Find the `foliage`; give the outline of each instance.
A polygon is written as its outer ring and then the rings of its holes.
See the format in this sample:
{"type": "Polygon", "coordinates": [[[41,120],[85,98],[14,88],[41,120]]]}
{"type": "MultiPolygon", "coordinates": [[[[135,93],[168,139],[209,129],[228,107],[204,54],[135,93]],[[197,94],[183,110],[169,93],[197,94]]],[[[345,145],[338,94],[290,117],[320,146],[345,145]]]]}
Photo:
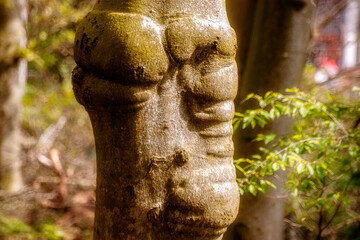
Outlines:
{"type": "MultiPolygon", "coordinates": [[[[69,115],[73,114],[75,110],[78,106],[73,96],[71,82],[71,72],[75,65],[73,58],[73,46],[76,22],[83,17],[90,10],[94,3],[94,0],[79,1],[81,0],[29,0],[29,19],[27,28],[28,36],[28,47],[23,52],[23,54],[29,62],[29,74],[24,97],[24,118],[23,127],[32,135],[38,135],[65,113],[69,115]]],[[[82,114],[79,118],[85,118],[82,114]]]]}
{"type": "Polygon", "coordinates": [[[63,239],[64,235],[62,231],[56,226],[50,223],[42,223],[39,227],[35,228],[30,226],[23,221],[6,217],[0,216],[0,237],[12,237],[16,239],[41,240],[41,239],[52,240],[58,240],[63,239]]]}
{"type": "MultiPolygon", "coordinates": [[[[254,141],[263,142],[263,146],[259,150],[262,154],[255,155],[250,159],[243,158],[235,160],[236,168],[244,175],[238,179],[241,194],[249,192],[255,195],[258,191],[266,192],[269,186],[275,187],[266,177],[281,169],[288,171],[289,175],[286,188],[292,193],[294,209],[302,208],[302,211],[293,210],[299,220],[312,232],[317,233],[319,237],[331,231],[336,231],[360,219],[359,209],[354,209],[360,206],[358,199],[360,182],[360,133],[359,129],[360,101],[353,104],[341,104],[335,103],[330,95],[328,104],[323,103],[297,89],[288,89],[285,95],[279,93],[269,92],[263,97],[253,94],[248,95],[244,101],[255,101],[259,107],[255,109],[247,110],[243,113],[236,113],[233,123],[235,130],[240,127],[263,127],[271,121],[281,117],[290,117],[296,120],[292,133],[285,136],[279,136],[275,134],[259,134],[254,141]]],[[[354,91],[360,91],[355,86],[354,91]]]]}
{"type": "Polygon", "coordinates": [[[92,226],[93,208],[90,200],[77,201],[80,194],[88,193],[92,196],[94,189],[95,178],[94,169],[95,155],[90,123],[87,114],[76,101],[73,94],[71,80],[71,72],[75,65],[73,58],[73,43],[75,34],[76,22],[90,11],[96,0],[28,0],[27,48],[20,53],[28,60],[28,74],[23,101],[24,106],[22,124],[22,153],[23,175],[27,188],[22,197],[13,202],[11,197],[0,193],[0,239],[90,239],[92,226]],[[60,194],[59,186],[62,180],[54,167],[53,160],[50,153],[53,149],[58,150],[59,163],[64,169],[64,181],[67,185],[67,191],[65,195],[60,194]],[[59,119],[66,119],[64,125],[56,131],[47,131],[56,127],[59,119]]]}

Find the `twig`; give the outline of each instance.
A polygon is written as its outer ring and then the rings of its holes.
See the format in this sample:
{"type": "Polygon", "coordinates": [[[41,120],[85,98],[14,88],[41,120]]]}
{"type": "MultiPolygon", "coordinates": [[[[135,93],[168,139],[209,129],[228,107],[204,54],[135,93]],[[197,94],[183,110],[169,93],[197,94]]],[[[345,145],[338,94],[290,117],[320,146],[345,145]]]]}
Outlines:
{"type": "MultiPolygon", "coordinates": [[[[325,205],[321,206],[319,213],[319,219],[317,224],[318,230],[317,238],[316,238],[317,240],[321,240],[322,231],[323,231],[322,225],[323,221],[323,210],[324,206],[325,205]]],[[[321,189],[321,191],[319,197],[320,198],[322,197],[325,191],[325,184],[324,184],[321,189]]]]}
{"type": "Polygon", "coordinates": [[[46,153],[52,146],[55,140],[59,133],[65,125],[67,121],[67,117],[63,116],[61,116],[56,123],[49,126],[40,137],[38,142],[36,146],[36,148],[40,150],[42,153],[46,153]]]}
{"type": "MultiPolygon", "coordinates": [[[[336,216],[338,212],[339,211],[341,206],[342,206],[342,202],[340,200],[336,207],[334,214],[332,216],[326,224],[322,229],[323,230],[324,230],[329,226],[336,216]]],[[[352,180],[352,178],[350,178],[346,185],[344,191],[343,189],[344,194],[347,190],[352,180]]]]}
{"type": "MultiPolygon", "coordinates": [[[[70,179],[66,178],[68,179],[65,179],[65,183],[68,185],[72,185],[77,186],[83,188],[91,188],[91,189],[95,188],[95,182],[93,181],[83,179],[78,181],[77,181],[70,179]]],[[[38,182],[43,183],[47,183],[58,184],[60,183],[60,179],[57,177],[38,177],[37,180],[38,182]]]]}
{"type": "Polygon", "coordinates": [[[52,161],[54,168],[56,171],[58,175],[60,180],[59,185],[60,202],[62,203],[66,197],[67,193],[67,186],[65,180],[66,180],[66,176],[61,162],[60,159],[60,153],[58,149],[54,148],[50,150],[50,158],[52,161]]]}
{"type": "Polygon", "coordinates": [[[286,151],[292,147],[298,144],[299,144],[313,140],[317,140],[326,139],[326,137],[312,137],[314,138],[309,138],[301,140],[297,142],[293,143],[281,150],[277,152],[276,153],[274,156],[277,156],[286,151]]]}
{"type": "MultiPolygon", "coordinates": [[[[281,95],[281,94],[274,99],[261,108],[264,109],[271,104],[276,101],[279,101],[289,99],[295,99],[310,103],[318,108],[326,114],[335,122],[339,129],[341,129],[347,138],[349,135],[349,134],[340,122],[336,119],[334,115],[329,112],[323,107],[319,105],[316,101],[313,101],[303,97],[301,97],[297,95],[281,95]]],[[[255,98],[258,102],[260,100],[256,98],[255,98]]]]}
{"type": "Polygon", "coordinates": [[[291,96],[292,98],[300,100],[305,101],[312,104],[317,107],[330,117],[337,125],[343,132],[347,138],[349,135],[349,134],[340,122],[336,119],[334,115],[327,111],[326,109],[315,102],[305,98],[296,96],[291,96]]]}
{"type": "Polygon", "coordinates": [[[326,14],[326,15],[319,20],[315,27],[314,34],[316,37],[321,29],[335,17],[341,10],[347,6],[347,4],[352,0],[344,0],[339,2],[326,14]]]}
{"type": "Polygon", "coordinates": [[[294,222],[287,218],[284,218],[284,222],[288,223],[290,226],[298,228],[302,228],[303,226],[294,222]]]}

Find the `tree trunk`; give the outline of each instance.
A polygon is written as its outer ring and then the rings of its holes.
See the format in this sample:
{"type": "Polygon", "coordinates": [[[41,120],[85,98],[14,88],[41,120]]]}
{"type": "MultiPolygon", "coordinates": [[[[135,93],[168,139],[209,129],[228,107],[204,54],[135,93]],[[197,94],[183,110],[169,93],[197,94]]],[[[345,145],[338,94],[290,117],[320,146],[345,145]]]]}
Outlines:
{"type": "Polygon", "coordinates": [[[343,36],[344,46],[342,60],[342,67],[345,69],[349,69],[355,67],[359,62],[359,54],[357,50],[358,46],[359,36],[359,12],[360,2],[357,0],[351,0],[347,5],[345,9],[344,19],[344,23],[343,36]]]}
{"type": "MultiPolygon", "coordinates": [[[[246,64],[250,43],[253,27],[256,7],[258,0],[227,0],[227,11],[230,24],[236,31],[238,47],[236,55],[236,61],[238,66],[239,80],[242,80],[246,64]]],[[[235,105],[238,106],[241,101],[238,94],[235,100],[235,105]]],[[[241,85],[237,86],[240,87],[241,85]]]]}
{"type": "Polygon", "coordinates": [[[94,131],[97,155],[97,183],[94,239],[188,239],[221,239],[224,232],[236,217],[239,203],[239,194],[235,178],[235,171],[232,161],[233,151],[231,123],[234,111],[233,101],[237,88],[237,69],[235,59],[236,44],[235,35],[227,20],[224,0],[124,0],[100,0],[91,12],[78,26],[75,42],[75,59],[77,63],[73,76],[74,93],[77,99],[89,113],[94,131]]]}
{"type": "MultiPolygon", "coordinates": [[[[310,36],[310,24],[313,18],[315,7],[311,0],[274,0],[272,1],[258,1],[249,49],[247,56],[243,77],[240,81],[238,99],[243,99],[251,92],[262,95],[269,91],[281,91],[285,89],[299,86],[302,76],[302,72],[306,57],[306,52],[310,36]]],[[[235,222],[231,227],[232,231],[227,233],[224,239],[260,240],[283,240],[283,220],[285,200],[283,190],[284,180],[286,175],[283,171],[270,179],[276,185],[278,189],[271,189],[267,195],[259,194],[255,197],[249,194],[242,196],[239,214],[235,222]]],[[[264,129],[257,128],[241,130],[234,135],[235,153],[235,159],[242,157],[249,157],[259,153],[259,144],[252,142],[258,133],[275,133],[280,135],[288,133],[291,129],[291,122],[288,118],[275,122],[264,129]]],[[[239,112],[252,107],[250,103],[235,107],[239,112]]]]}
{"type": "Polygon", "coordinates": [[[21,171],[20,146],[21,139],[20,126],[21,120],[22,98],[26,79],[27,65],[25,60],[20,58],[20,50],[26,46],[26,36],[25,25],[27,14],[25,0],[4,0],[0,2],[0,95],[0,169],[1,188],[11,193],[19,191],[23,188],[23,183],[21,171]]]}

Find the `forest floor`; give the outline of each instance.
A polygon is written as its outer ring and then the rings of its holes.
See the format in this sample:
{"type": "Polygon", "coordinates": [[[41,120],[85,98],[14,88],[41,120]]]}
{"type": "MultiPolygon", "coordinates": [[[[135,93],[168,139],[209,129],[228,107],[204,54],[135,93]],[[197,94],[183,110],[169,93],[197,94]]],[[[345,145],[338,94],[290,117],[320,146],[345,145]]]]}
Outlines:
{"type": "Polygon", "coordinates": [[[77,103],[73,95],[70,80],[66,82],[58,83],[52,83],[42,87],[33,82],[28,84],[24,97],[23,136],[21,157],[23,162],[22,170],[25,186],[22,192],[10,195],[0,190],[0,240],[31,239],[62,239],[66,240],[81,239],[91,239],[94,215],[95,193],[95,149],[91,126],[87,114],[81,105],[77,103]]]}

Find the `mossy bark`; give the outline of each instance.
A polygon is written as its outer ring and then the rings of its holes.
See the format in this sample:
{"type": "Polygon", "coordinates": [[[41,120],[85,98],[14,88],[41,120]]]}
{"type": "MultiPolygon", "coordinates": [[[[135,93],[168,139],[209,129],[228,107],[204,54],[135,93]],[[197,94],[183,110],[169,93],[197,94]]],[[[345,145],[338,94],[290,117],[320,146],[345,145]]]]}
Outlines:
{"type": "MultiPolygon", "coordinates": [[[[268,91],[278,91],[282,92],[287,88],[299,87],[301,81],[303,68],[306,60],[306,54],[310,36],[310,26],[313,18],[315,7],[311,0],[276,0],[272,1],[257,1],[255,17],[250,44],[246,59],[246,63],[239,84],[239,91],[236,102],[236,109],[241,112],[248,108],[254,107],[249,104],[240,105],[239,102],[250,93],[263,95],[268,91]]],[[[238,217],[230,228],[232,231],[227,233],[224,239],[267,240],[281,240],[283,233],[284,204],[286,199],[282,190],[286,173],[279,173],[270,180],[276,184],[278,189],[271,189],[267,195],[259,193],[256,197],[249,194],[243,195],[238,217]]],[[[252,141],[258,133],[274,133],[282,135],[291,131],[291,120],[283,119],[272,123],[263,129],[261,128],[239,130],[234,137],[235,151],[235,158],[248,157],[259,153],[260,144],[252,141]]]]}
{"type": "Polygon", "coordinates": [[[21,120],[22,99],[26,77],[27,68],[26,61],[20,58],[20,52],[21,48],[25,47],[26,41],[25,23],[26,19],[26,13],[25,2],[21,0],[8,0],[0,2],[0,94],[0,183],[2,188],[10,193],[20,191],[23,187],[23,183],[21,171],[22,162],[20,158],[21,138],[20,128],[21,120]]]}
{"type": "Polygon", "coordinates": [[[78,26],[75,41],[75,58],[77,65],[73,73],[74,95],[89,113],[94,131],[97,155],[97,183],[94,239],[152,239],[156,240],[179,239],[201,239],[214,240],[221,239],[223,233],[235,218],[238,210],[239,197],[232,160],[233,150],[231,124],[234,112],[233,100],[237,90],[237,69],[235,60],[236,44],[235,34],[228,23],[223,0],[206,1],[194,0],[129,0],[125,1],[101,0],[78,26]]]}

